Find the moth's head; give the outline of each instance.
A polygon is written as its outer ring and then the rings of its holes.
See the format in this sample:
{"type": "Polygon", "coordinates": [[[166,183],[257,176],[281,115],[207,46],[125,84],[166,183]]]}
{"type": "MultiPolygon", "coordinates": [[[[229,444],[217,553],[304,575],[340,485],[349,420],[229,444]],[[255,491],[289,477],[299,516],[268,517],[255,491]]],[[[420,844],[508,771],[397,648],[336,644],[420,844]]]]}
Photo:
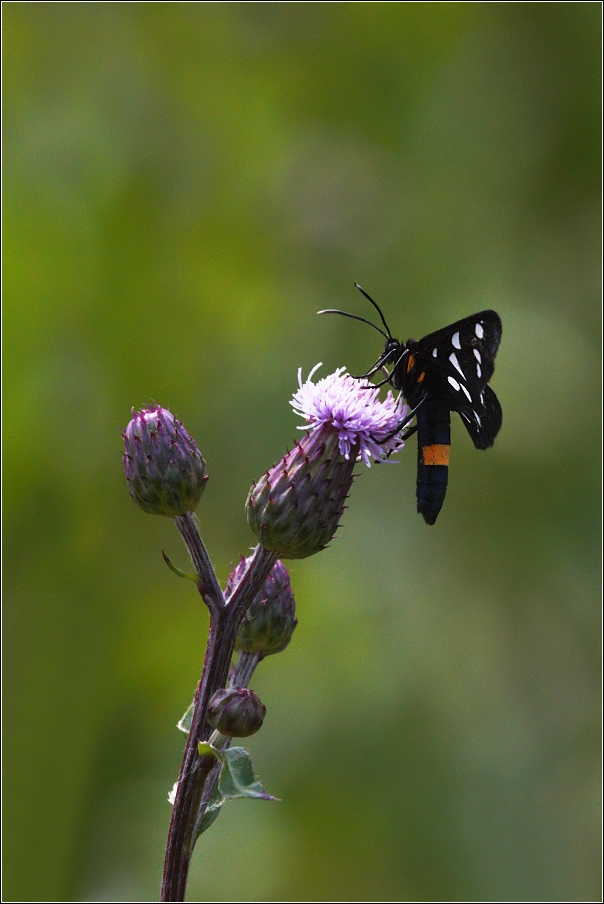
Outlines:
{"type": "Polygon", "coordinates": [[[405,347],[396,339],[390,336],[386,341],[382,355],[385,364],[394,363],[398,360],[405,351],[405,347]]]}

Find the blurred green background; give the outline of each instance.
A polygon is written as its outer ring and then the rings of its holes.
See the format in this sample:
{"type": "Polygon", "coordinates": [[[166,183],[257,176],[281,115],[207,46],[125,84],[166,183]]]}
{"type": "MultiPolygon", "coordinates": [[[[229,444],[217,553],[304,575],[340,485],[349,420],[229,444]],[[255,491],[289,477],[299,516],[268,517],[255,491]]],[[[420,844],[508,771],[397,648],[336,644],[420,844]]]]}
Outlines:
{"type": "Polygon", "coordinates": [[[160,549],[186,568],[187,556],[172,521],[142,514],[128,496],[119,456],[130,408],[157,400],[183,420],[207,459],[211,481],[197,514],[219,578],[255,543],[242,509],[249,486],[299,435],[290,405],[299,367],[362,371],[379,355],[382,340],[363,324],[314,315],[319,308],[339,307],[370,318],[373,312],[352,286],[355,278],[378,300],[397,338],[418,337],[487,306],[498,310],[505,326],[493,384],[505,415],[495,448],[478,454],[455,417],[448,497],[437,523],[430,529],[415,512],[415,439],[394,467],[362,468],[338,542],[319,556],[290,564],[300,623],[289,649],[261,665],[253,682],[268,710],[264,728],[249,744],[259,776],[282,803],[231,802],[195,853],[189,901],[600,900],[599,687],[600,3],[4,3],[4,272],[5,733],[4,900],[157,901],[170,808],[166,797],[178,772],[185,737],[174,727],[190,700],[201,666],[208,617],[193,588],[166,570],[160,549]]]}

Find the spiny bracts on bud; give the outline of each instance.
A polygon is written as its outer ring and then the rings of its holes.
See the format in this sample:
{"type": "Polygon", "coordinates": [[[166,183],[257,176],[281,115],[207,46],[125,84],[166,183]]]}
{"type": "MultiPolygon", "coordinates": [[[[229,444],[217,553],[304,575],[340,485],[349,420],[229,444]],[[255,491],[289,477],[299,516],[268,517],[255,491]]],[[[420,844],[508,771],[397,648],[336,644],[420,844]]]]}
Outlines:
{"type": "Polygon", "coordinates": [[[309,430],[300,443],[251,488],[246,505],[248,522],[264,548],[277,553],[280,558],[303,558],[324,549],[335,534],[352,481],[355,462],[360,458],[369,467],[372,461],[388,461],[391,453],[404,444],[395,433],[405,414],[401,398],[395,399],[390,391],[384,401],[380,401],[378,388],[364,380],[352,378],[342,367],[316,383],[311,382],[318,364],[303,384],[300,370],[298,374],[299,387],[291,402],[296,412],[308,422],[300,429],[309,430]]]}
{"type": "Polygon", "coordinates": [[[196,444],[184,427],[168,410],[156,405],[138,412],[132,409],[132,419],[123,434],[125,450],[122,460],[130,494],[133,500],[146,512],[174,518],[195,511],[208,479],[205,462],[196,444]]]}
{"type": "Polygon", "coordinates": [[[352,482],[357,450],[347,459],[339,454],[337,434],[326,425],[309,433],[269,471],[260,480],[250,491],[246,505],[248,523],[263,547],[278,554],[280,558],[302,559],[324,549],[335,535],[352,482]]]}
{"type": "MultiPolygon", "coordinates": [[[[234,648],[245,653],[258,654],[260,658],[281,652],[288,646],[298,621],[295,615],[295,600],[291,589],[289,573],[278,559],[261,590],[252,601],[239,628],[234,648]]],[[[249,561],[242,557],[239,563],[232,571],[227,581],[225,593],[227,599],[241,579],[249,561]]]]}
{"type": "Polygon", "coordinates": [[[211,726],[222,734],[229,737],[247,737],[255,733],[261,728],[266,714],[266,709],[255,692],[247,688],[236,687],[217,690],[211,700],[208,708],[207,719],[211,726]]]}

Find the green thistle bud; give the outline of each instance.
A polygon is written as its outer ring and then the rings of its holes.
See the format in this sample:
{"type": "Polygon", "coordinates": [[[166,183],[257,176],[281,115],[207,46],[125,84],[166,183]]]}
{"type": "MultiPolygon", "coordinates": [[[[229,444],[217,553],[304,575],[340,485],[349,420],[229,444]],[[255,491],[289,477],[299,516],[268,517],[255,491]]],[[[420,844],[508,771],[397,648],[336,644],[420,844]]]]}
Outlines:
{"type": "Polygon", "coordinates": [[[302,440],[251,488],[247,502],[247,520],[262,546],[267,550],[277,552],[280,558],[302,559],[324,549],[334,536],[352,483],[357,449],[347,458],[340,454],[338,433],[326,425],[305,435],[302,440]]]}
{"type": "MultiPolygon", "coordinates": [[[[288,646],[298,621],[295,615],[295,600],[291,589],[289,574],[281,562],[277,560],[262,589],[252,601],[240,626],[234,648],[245,653],[258,654],[260,658],[281,652],[288,646]]],[[[242,556],[240,562],[228,577],[225,593],[227,598],[232,590],[236,587],[245,571],[248,561],[242,556]]]]}
{"type": "Polygon", "coordinates": [[[247,737],[255,733],[261,728],[266,712],[266,708],[261,702],[257,694],[250,689],[238,687],[217,690],[210,701],[207,717],[208,722],[220,733],[229,737],[247,737]]]}
{"type": "Polygon", "coordinates": [[[184,427],[168,410],[156,406],[137,413],[132,409],[133,416],[123,435],[125,450],[122,460],[130,494],[133,500],[146,512],[174,518],[195,510],[199,502],[208,479],[205,462],[196,444],[184,427]]]}

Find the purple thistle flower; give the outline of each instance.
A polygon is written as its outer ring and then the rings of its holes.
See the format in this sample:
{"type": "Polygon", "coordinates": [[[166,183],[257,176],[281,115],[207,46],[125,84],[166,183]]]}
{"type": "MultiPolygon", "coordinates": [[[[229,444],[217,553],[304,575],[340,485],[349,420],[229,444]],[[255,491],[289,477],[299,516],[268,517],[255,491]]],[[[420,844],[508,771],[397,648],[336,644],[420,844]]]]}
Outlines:
{"type": "MultiPolygon", "coordinates": [[[[299,389],[290,402],[297,414],[307,419],[312,430],[328,423],[338,433],[340,452],[347,460],[354,445],[359,445],[358,457],[370,468],[372,459],[379,462],[386,462],[391,453],[405,444],[396,436],[380,444],[380,437],[385,437],[395,429],[409,411],[408,406],[402,404],[401,396],[395,399],[390,390],[382,403],[379,398],[379,390],[367,381],[359,380],[345,373],[346,368],[342,367],[314,384],[311,378],[322,364],[317,364],[310,372],[306,382],[302,383],[302,368],[298,372],[299,389]]],[[[297,429],[308,430],[308,425],[297,429]]]]}
{"type": "Polygon", "coordinates": [[[378,389],[345,373],[344,367],[315,384],[311,378],[320,365],[316,365],[303,385],[299,370],[299,387],[291,403],[296,412],[308,421],[303,439],[251,488],[247,502],[247,521],[265,549],[277,552],[280,558],[304,558],[324,548],[334,536],[352,483],[355,462],[362,459],[370,467],[372,457],[376,461],[386,461],[389,454],[404,443],[395,437],[380,444],[380,437],[386,437],[403,419],[407,407],[389,391],[384,402],[380,402],[378,389]]]}
{"type": "Polygon", "coordinates": [[[122,460],[131,498],[146,512],[164,515],[172,518],[194,511],[198,504],[208,479],[205,462],[196,444],[184,427],[168,410],[157,405],[138,413],[132,408],[132,418],[123,434],[125,450],[122,460]]]}

